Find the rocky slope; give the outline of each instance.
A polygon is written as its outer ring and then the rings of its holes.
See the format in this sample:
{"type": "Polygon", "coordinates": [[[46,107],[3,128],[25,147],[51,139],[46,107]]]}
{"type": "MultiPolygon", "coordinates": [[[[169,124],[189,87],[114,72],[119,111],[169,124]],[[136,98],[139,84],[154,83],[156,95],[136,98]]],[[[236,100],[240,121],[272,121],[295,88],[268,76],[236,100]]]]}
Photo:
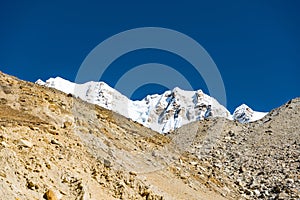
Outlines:
{"type": "MultiPolygon", "coordinates": [[[[264,118],[256,122],[246,124],[242,124],[224,119],[213,119],[195,124],[188,125],[176,131],[177,137],[193,138],[191,146],[185,149],[200,160],[210,163],[213,170],[217,169],[223,172],[240,194],[243,197],[249,199],[300,199],[300,127],[299,123],[300,109],[300,98],[289,101],[279,108],[273,110],[264,118]],[[191,127],[198,132],[190,132],[191,127]]],[[[222,183],[222,179],[218,173],[214,173],[217,179],[222,183]]]]}
{"type": "MultiPolygon", "coordinates": [[[[210,187],[204,185],[205,179],[199,181],[196,177],[189,179],[192,172],[187,171],[190,165],[182,161],[181,154],[177,152],[170,139],[141,125],[103,108],[90,104],[54,89],[27,82],[21,81],[13,77],[0,73],[0,80],[0,161],[0,199],[89,199],[210,199],[224,199],[221,194],[210,187]],[[185,172],[184,176],[178,176],[178,169],[172,165],[182,162],[181,171],[185,172]],[[190,185],[191,180],[198,184],[194,186],[190,185]]],[[[228,196],[235,196],[234,192],[228,196]]]]}
{"type": "Polygon", "coordinates": [[[299,159],[300,155],[299,130],[300,101],[296,99],[273,111],[259,121],[247,124],[243,124],[221,118],[210,119],[192,123],[179,128],[172,134],[162,135],[111,111],[89,103],[54,89],[19,80],[0,72],[0,199],[105,199],[254,199],[258,198],[269,199],[300,199],[299,187],[299,159]]]}

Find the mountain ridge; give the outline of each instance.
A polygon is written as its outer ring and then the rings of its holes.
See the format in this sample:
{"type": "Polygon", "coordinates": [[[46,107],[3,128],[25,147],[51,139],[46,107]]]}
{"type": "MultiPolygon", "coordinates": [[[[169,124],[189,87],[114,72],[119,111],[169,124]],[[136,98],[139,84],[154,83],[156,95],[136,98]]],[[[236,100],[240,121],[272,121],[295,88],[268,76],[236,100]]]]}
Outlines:
{"type": "Polygon", "coordinates": [[[140,123],[160,133],[167,133],[176,129],[188,123],[210,117],[223,117],[236,120],[242,123],[251,122],[260,119],[268,113],[254,111],[249,107],[244,104],[236,108],[232,116],[229,111],[215,99],[206,94],[202,90],[192,91],[187,91],[176,87],[172,90],[165,91],[163,94],[159,94],[147,95],[144,99],[132,101],[116,90],[112,88],[104,82],[96,82],[92,81],[82,84],[76,84],[60,77],[50,78],[45,82],[39,79],[35,83],[60,90],[66,93],[70,93],[88,102],[99,105],[105,108],[115,111],[124,116],[140,123]]]}

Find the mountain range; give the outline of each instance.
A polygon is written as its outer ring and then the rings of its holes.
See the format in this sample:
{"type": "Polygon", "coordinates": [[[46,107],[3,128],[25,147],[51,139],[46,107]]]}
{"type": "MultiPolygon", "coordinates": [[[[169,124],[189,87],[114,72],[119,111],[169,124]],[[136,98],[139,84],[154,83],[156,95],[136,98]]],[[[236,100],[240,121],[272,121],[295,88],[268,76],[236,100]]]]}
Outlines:
{"type": "Polygon", "coordinates": [[[232,120],[236,120],[242,123],[252,122],[260,119],[268,113],[262,112],[254,111],[245,104],[243,104],[235,109],[234,113],[231,115],[229,111],[215,99],[206,94],[200,89],[196,91],[186,91],[177,87],[172,90],[166,91],[162,94],[157,94],[147,95],[144,99],[133,101],[128,98],[104,82],[93,82],[93,81],[82,84],[77,84],[59,77],[51,78],[45,82],[39,79],[35,83],[45,86],[57,89],[65,93],[74,95],[74,96],[90,103],[95,104],[118,113],[160,133],[167,133],[176,129],[183,125],[210,117],[223,117],[232,120]]]}

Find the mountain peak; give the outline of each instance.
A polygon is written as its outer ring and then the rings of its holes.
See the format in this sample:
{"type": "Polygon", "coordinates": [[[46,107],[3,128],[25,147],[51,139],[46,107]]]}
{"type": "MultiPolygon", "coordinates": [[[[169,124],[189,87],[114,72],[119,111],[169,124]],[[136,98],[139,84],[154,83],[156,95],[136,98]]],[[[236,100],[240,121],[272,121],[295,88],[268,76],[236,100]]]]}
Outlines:
{"type": "Polygon", "coordinates": [[[233,114],[233,119],[234,119],[242,123],[252,122],[258,120],[262,118],[267,114],[266,112],[262,112],[254,111],[247,105],[245,104],[241,104],[243,105],[238,106],[235,110],[233,114]]]}
{"type": "Polygon", "coordinates": [[[265,115],[255,115],[255,112],[245,104],[238,107],[232,116],[228,110],[215,99],[204,93],[201,89],[194,91],[183,90],[179,87],[166,91],[162,94],[147,95],[144,99],[140,100],[132,101],[108,85],[104,82],[96,82],[92,81],[82,84],[73,83],[60,77],[51,78],[44,82],[39,79],[35,83],[54,88],[66,93],[70,93],[90,103],[96,104],[100,106],[116,112],[158,132],[165,133],[172,131],[188,123],[210,117],[224,117],[228,119],[235,119],[243,123],[254,120],[265,115]]]}

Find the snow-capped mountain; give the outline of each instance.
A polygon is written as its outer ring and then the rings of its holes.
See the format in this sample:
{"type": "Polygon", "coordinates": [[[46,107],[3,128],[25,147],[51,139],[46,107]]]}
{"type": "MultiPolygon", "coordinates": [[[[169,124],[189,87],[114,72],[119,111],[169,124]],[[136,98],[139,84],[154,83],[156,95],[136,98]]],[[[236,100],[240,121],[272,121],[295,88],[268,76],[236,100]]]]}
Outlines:
{"type": "Polygon", "coordinates": [[[248,106],[245,104],[243,104],[236,108],[233,114],[233,119],[237,120],[242,123],[252,122],[258,120],[262,118],[267,114],[266,112],[262,112],[254,111],[248,106]]]}
{"type": "Polygon", "coordinates": [[[263,117],[266,113],[255,112],[247,106],[243,105],[237,108],[232,116],[229,111],[216,100],[213,98],[203,93],[202,90],[192,91],[185,91],[177,87],[170,91],[167,91],[160,95],[159,94],[149,95],[139,101],[132,101],[120,93],[103,82],[93,82],[93,81],[82,84],[76,84],[58,77],[56,78],[51,78],[44,82],[39,79],[36,83],[45,86],[55,88],[68,94],[69,93],[86,101],[100,106],[109,109],[133,120],[160,133],[166,133],[178,128],[187,123],[211,117],[224,117],[230,119],[235,119],[241,122],[245,122],[254,121],[263,117]]]}

